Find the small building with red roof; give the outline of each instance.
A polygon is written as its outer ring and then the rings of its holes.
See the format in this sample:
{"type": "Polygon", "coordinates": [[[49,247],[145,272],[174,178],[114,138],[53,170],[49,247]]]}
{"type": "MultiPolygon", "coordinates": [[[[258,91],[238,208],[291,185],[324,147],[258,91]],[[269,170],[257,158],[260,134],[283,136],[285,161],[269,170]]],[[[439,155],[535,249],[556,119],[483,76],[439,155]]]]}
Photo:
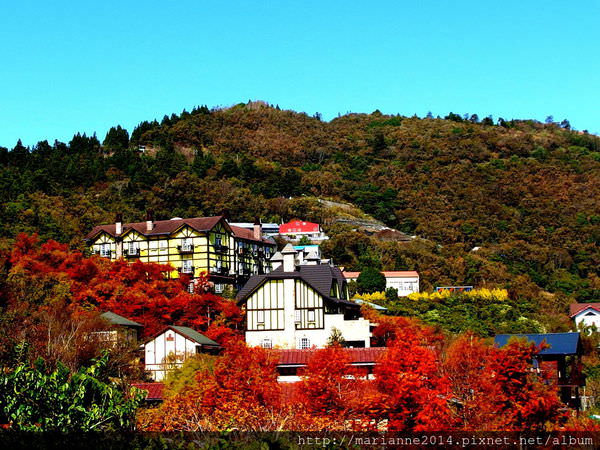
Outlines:
{"type": "Polygon", "coordinates": [[[319,224],[298,219],[295,219],[279,226],[279,235],[284,237],[293,242],[298,241],[303,237],[306,237],[316,243],[329,239],[327,235],[323,231],[319,224]]]}
{"type": "MultiPolygon", "coordinates": [[[[381,273],[386,277],[386,289],[393,288],[397,290],[399,296],[407,296],[410,294],[419,292],[419,274],[415,271],[382,271],[381,273]]],[[[347,281],[356,281],[361,272],[350,272],[344,271],[343,274],[347,281]]]]}
{"type": "Polygon", "coordinates": [[[600,303],[576,303],[570,305],[570,317],[574,320],[577,327],[581,324],[585,326],[590,326],[594,325],[600,331],[600,303]]]}

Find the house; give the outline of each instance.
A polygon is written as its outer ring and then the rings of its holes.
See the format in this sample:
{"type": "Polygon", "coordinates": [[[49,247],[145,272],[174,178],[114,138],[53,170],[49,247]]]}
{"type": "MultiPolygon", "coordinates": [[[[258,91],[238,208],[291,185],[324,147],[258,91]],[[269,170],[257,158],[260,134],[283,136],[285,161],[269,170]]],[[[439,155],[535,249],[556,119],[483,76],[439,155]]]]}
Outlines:
{"type": "Polygon", "coordinates": [[[360,316],[360,305],[349,300],[346,280],[339,268],[326,264],[321,264],[318,257],[311,254],[305,264],[297,264],[297,253],[289,243],[282,251],[275,254],[272,259],[273,270],[267,274],[253,276],[237,295],[237,303],[246,309],[246,343],[251,346],[261,346],[267,348],[306,349],[325,346],[335,328],[340,331],[348,347],[370,347],[370,322],[360,316]]]}
{"type": "Polygon", "coordinates": [[[121,215],[117,215],[115,224],[95,226],[85,238],[88,246],[93,253],[113,260],[124,258],[133,261],[151,262],[170,265],[175,269],[168,275],[176,279],[181,273],[190,276],[190,289],[193,290],[194,284],[193,280],[205,273],[214,284],[216,292],[222,292],[226,284],[240,288],[253,274],[265,273],[270,270],[269,259],[277,247],[273,240],[263,238],[261,223],[255,224],[252,230],[231,225],[221,216],[184,219],[176,218],[169,220],[154,221],[150,212],[145,222],[123,223],[121,215]]]}
{"type": "Polygon", "coordinates": [[[217,353],[221,348],[219,344],[191,328],[182,326],[168,326],[144,343],[144,360],[145,370],[149,372],[151,377],[154,381],[162,381],[169,371],[182,366],[184,361],[191,356],[200,353],[217,353]]]}
{"type": "MultiPolygon", "coordinates": [[[[278,360],[277,369],[279,382],[295,382],[300,381],[302,369],[306,367],[314,352],[313,350],[287,349],[275,350],[278,354],[278,360]]],[[[385,347],[371,347],[369,348],[346,348],[344,349],[352,366],[363,368],[367,377],[372,378],[373,369],[381,355],[388,349],[385,347]]]]}
{"type": "Polygon", "coordinates": [[[600,331],[600,303],[577,303],[570,305],[570,316],[575,322],[577,329],[582,324],[585,326],[595,326],[600,331]]]}
{"type": "Polygon", "coordinates": [[[92,332],[92,335],[96,338],[109,343],[114,346],[120,344],[126,344],[137,345],[139,337],[139,333],[143,327],[142,325],[110,311],[100,314],[100,318],[106,322],[107,326],[105,330],[92,332]]]}
{"type": "MultiPolygon", "coordinates": [[[[419,292],[419,274],[415,271],[382,271],[381,273],[385,276],[386,282],[386,289],[393,288],[397,290],[399,296],[407,296],[410,294],[419,292]]],[[[356,281],[361,272],[342,272],[347,281],[356,281]]]]}
{"type": "Polygon", "coordinates": [[[320,225],[316,223],[304,221],[297,219],[290,221],[279,226],[279,235],[293,242],[297,242],[303,237],[307,237],[312,242],[321,242],[330,238],[323,232],[323,231],[320,225]]]}
{"type": "Polygon", "coordinates": [[[577,331],[567,333],[523,334],[504,334],[495,336],[495,345],[501,347],[507,344],[512,337],[525,338],[539,347],[543,342],[547,347],[542,349],[532,363],[535,370],[547,373],[550,381],[558,387],[561,399],[565,403],[575,408],[579,408],[579,388],[584,385],[584,379],[581,372],[581,362],[582,348],[580,335],[577,331]]]}

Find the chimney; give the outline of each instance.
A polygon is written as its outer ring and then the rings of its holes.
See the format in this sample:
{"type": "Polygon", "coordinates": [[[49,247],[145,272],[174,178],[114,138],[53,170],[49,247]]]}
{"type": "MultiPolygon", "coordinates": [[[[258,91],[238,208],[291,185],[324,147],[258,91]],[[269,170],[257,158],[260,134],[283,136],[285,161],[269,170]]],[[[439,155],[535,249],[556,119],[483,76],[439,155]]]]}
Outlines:
{"type": "Polygon", "coordinates": [[[118,213],[116,214],[115,225],[115,234],[118,236],[122,234],[122,213],[118,213]]]}
{"type": "Polygon", "coordinates": [[[255,240],[261,240],[262,238],[262,225],[260,221],[260,218],[256,217],[255,220],[253,230],[253,236],[255,240]]]}
{"type": "Polygon", "coordinates": [[[154,227],[153,218],[153,211],[149,210],[148,212],[147,210],[146,221],[146,230],[147,232],[152,231],[154,227]]]}
{"type": "Polygon", "coordinates": [[[296,252],[291,244],[287,244],[281,252],[283,256],[283,272],[293,272],[295,269],[295,262],[296,252]]]}
{"type": "Polygon", "coordinates": [[[283,255],[279,252],[276,252],[271,258],[270,260],[272,268],[272,270],[275,270],[282,266],[284,259],[283,255]]]}

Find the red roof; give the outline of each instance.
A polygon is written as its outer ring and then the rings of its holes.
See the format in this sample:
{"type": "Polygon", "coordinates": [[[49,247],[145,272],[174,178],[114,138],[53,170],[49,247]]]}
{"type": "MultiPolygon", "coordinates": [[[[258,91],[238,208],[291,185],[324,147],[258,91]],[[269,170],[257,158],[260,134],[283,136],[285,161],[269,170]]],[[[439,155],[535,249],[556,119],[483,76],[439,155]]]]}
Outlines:
{"type": "Polygon", "coordinates": [[[163,400],[163,395],[164,383],[132,383],[131,387],[132,386],[137,388],[143,390],[147,391],[146,400],[163,400]]]}
{"type": "MultiPolygon", "coordinates": [[[[418,272],[414,271],[382,271],[381,273],[387,278],[396,278],[415,277],[419,277],[418,272]]],[[[358,278],[361,272],[343,272],[343,275],[348,279],[358,278]]]]}
{"type": "Polygon", "coordinates": [[[570,307],[570,317],[573,317],[583,311],[589,308],[593,309],[599,312],[600,312],[600,303],[577,303],[575,304],[571,304],[570,307]]]}
{"type": "MultiPolygon", "coordinates": [[[[370,348],[345,348],[344,350],[348,355],[352,364],[357,364],[374,363],[387,348],[385,347],[372,347],[370,348]]],[[[280,350],[275,350],[280,352],[279,362],[278,365],[307,365],[310,358],[316,350],[312,349],[282,349],[280,350]]]]}
{"type": "Polygon", "coordinates": [[[293,220],[289,222],[281,225],[280,224],[279,231],[280,234],[307,233],[318,233],[320,230],[320,225],[316,223],[298,220],[293,220]]]}

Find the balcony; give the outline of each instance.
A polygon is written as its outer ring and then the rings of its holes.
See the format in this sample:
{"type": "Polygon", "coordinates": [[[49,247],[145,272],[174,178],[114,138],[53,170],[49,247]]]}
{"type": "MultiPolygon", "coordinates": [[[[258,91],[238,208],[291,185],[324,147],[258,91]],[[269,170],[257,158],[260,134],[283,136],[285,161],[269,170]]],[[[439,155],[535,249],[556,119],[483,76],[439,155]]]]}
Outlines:
{"type": "Polygon", "coordinates": [[[220,253],[226,253],[228,250],[228,246],[227,246],[220,244],[215,244],[214,246],[215,252],[220,253]]]}
{"type": "Polygon", "coordinates": [[[183,266],[179,268],[178,267],[178,271],[181,273],[186,274],[193,274],[194,272],[194,267],[192,266],[183,266]]]}
{"type": "Polygon", "coordinates": [[[124,256],[128,258],[131,258],[140,257],[140,249],[138,248],[135,248],[131,249],[124,249],[124,256]]]}
{"type": "Polygon", "coordinates": [[[194,252],[194,245],[190,244],[184,244],[186,245],[181,245],[177,246],[178,252],[181,254],[190,254],[194,252]]]}

